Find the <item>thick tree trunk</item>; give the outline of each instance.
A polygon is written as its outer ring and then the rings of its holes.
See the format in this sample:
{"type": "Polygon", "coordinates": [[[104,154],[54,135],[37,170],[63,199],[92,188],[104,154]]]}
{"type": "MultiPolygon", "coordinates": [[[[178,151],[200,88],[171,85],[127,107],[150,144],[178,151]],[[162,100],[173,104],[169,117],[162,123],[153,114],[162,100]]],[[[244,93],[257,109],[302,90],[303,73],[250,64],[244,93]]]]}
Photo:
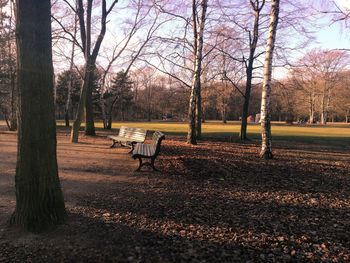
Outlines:
{"type": "Polygon", "coordinates": [[[270,16],[270,21],[268,38],[266,48],[266,52],[264,66],[264,73],[262,94],[261,109],[261,116],[262,138],[262,146],[260,156],[265,159],[272,159],[273,157],[271,146],[272,142],[271,134],[270,113],[271,78],[272,72],[272,61],[278,21],[279,9],[279,0],[272,0],[272,4],[270,16]]]}
{"type": "Polygon", "coordinates": [[[18,84],[20,97],[19,114],[18,151],[15,181],[16,185],[16,208],[10,220],[11,225],[31,231],[41,231],[47,227],[63,222],[66,215],[63,197],[58,176],[58,171],[56,155],[56,137],[53,94],[53,75],[51,41],[51,31],[50,0],[17,0],[17,18],[16,25],[18,84]]]}

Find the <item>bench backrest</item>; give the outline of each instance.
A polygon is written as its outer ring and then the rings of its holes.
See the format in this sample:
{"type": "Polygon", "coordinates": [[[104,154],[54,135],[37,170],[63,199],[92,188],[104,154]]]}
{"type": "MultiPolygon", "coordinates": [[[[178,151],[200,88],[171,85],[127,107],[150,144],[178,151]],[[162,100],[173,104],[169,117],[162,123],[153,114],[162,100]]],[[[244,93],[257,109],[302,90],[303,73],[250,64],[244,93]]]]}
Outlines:
{"type": "Polygon", "coordinates": [[[159,154],[161,142],[164,138],[165,140],[165,137],[163,133],[159,131],[156,131],[153,133],[152,140],[151,144],[154,149],[155,147],[155,152],[154,154],[155,156],[159,154]]]}
{"type": "Polygon", "coordinates": [[[145,140],[147,134],[147,130],[138,128],[134,128],[123,126],[122,125],[120,129],[118,135],[124,137],[133,141],[142,142],[145,140]]]}

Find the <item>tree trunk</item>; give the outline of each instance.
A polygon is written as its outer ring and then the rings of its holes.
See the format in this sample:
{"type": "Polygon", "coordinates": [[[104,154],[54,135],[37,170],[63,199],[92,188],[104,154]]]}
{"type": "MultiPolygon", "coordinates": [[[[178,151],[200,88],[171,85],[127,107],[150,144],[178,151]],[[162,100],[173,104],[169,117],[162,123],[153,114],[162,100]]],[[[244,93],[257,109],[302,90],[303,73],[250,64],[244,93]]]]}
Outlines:
{"type": "Polygon", "coordinates": [[[59,180],[56,153],[56,137],[53,94],[53,71],[52,60],[50,0],[18,0],[16,25],[18,86],[20,95],[19,114],[18,152],[15,181],[16,185],[16,208],[10,220],[11,225],[30,231],[41,231],[46,228],[64,221],[66,214],[63,197],[59,180]]]}
{"type": "MultiPolygon", "coordinates": [[[[8,52],[8,59],[10,67],[9,66],[10,76],[10,85],[11,89],[10,98],[10,106],[9,131],[13,131],[17,130],[17,117],[18,111],[17,113],[18,97],[18,90],[16,84],[16,75],[13,63],[12,64],[13,59],[12,57],[13,49],[12,44],[12,40],[9,36],[7,44],[8,52]]],[[[13,13],[15,8],[14,6],[14,2],[10,2],[10,10],[9,25],[12,25],[13,17],[13,13]]]]}
{"type": "MultiPolygon", "coordinates": [[[[71,104],[71,97],[73,86],[73,70],[74,60],[75,48],[75,44],[73,40],[72,44],[72,48],[70,61],[69,76],[68,86],[67,93],[67,98],[65,108],[65,126],[68,127],[69,127],[69,111],[71,104]]],[[[77,28],[77,15],[75,14],[73,37],[74,39],[76,38],[77,28]]]]}
{"type": "Polygon", "coordinates": [[[223,102],[222,113],[222,119],[223,123],[227,123],[226,114],[226,106],[225,102],[223,102]]]}
{"type": "Polygon", "coordinates": [[[263,0],[260,7],[258,2],[255,6],[251,0],[250,3],[254,12],[254,22],[253,37],[252,39],[249,31],[249,52],[248,65],[246,65],[246,85],[244,97],[243,96],[244,101],[242,111],[242,115],[240,135],[239,136],[241,140],[247,140],[247,120],[249,112],[249,106],[251,90],[252,85],[253,71],[254,67],[253,66],[255,58],[255,52],[257,45],[259,37],[259,27],[260,13],[265,3],[263,0]]]}
{"type": "MultiPolygon", "coordinates": [[[[189,111],[188,115],[189,123],[187,138],[187,143],[195,145],[196,143],[197,145],[196,136],[196,114],[195,116],[196,108],[196,98],[197,100],[195,93],[195,84],[193,84],[192,87],[191,91],[189,107],[189,111]]],[[[194,78],[193,82],[196,82],[195,75],[194,78]]]]}
{"type": "MultiPolygon", "coordinates": [[[[78,0],[77,3],[78,5],[76,13],[79,19],[80,29],[80,35],[82,42],[82,47],[84,55],[85,60],[84,79],[81,92],[81,95],[75,120],[71,132],[71,142],[78,142],[79,130],[82,120],[85,104],[87,100],[90,104],[90,98],[91,94],[87,95],[87,94],[92,86],[92,82],[91,73],[95,68],[95,63],[103,40],[106,32],[106,20],[108,15],[112,10],[114,6],[118,1],[117,0],[113,0],[110,7],[107,12],[106,4],[106,0],[102,0],[101,3],[102,8],[101,15],[101,28],[94,47],[91,53],[91,21],[93,0],[87,0],[86,17],[86,26],[85,24],[84,9],[82,0],[78,0]]],[[[93,118],[92,106],[88,105],[86,108],[87,123],[86,124],[86,133],[90,135],[94,135],[95,133],[93,118]]]]}
{"type": "Polygon", "coordinates": [[[93,87],[93,75],[94,69],[90,69],[89,74],[90,74],[89,81],[87,87],[86,99],[85,104],[85,115],[86,119],[85,132],[86,135],[95,136],[94,118],[93,113],[92,91],[93,87]]]}
{"type": "Polygon", "coordinates": [[[252,70],[252,66],[250,70],[248,66],[247,73],[247,80],[243,106],[242,115],[241,125],[240,138],[242,140],[246,140],[247,138],[247,121],[249,109],[249,104],[251,87],[252,76],[251,78],[252,70]]]}
{"type": "Polygon", "coordinates": [[[11,103],[11,109],[9,123],[10,124],[9,129],[10,131],[14,131],[17,130],[17,109],[16,105],[19,104],[16,102],[18,95],[18,93],[16,87],[15,77],[15,73],[12,72],[10,82],[11,80],[11,99],[10,97],[11,103]]]}
{"type": "Polygon", "coordinates": [[[349,111],[346,111],[345,119],[345,123],[349,123],[348,122],[349,111]]]}
{"type": "Polygon", "coordinates": [[[112,114],[109,114],[107,124],[107,129],[111,129],[112,127],[112,114]]]}
{"type": "Polygon", "coordinates": [[[202,121],[201,123],[202,115],[201,98],[201,84],[199,81],[199,85],[197,88],[197,95],[196,112],[196,138],[197,140],[201,140],[202,136],[201,131],[202,121]]]}
{"type": "Polygon", "coordinates": [[[207,5],[208,0],[203,0],[201,4],[201,14],[199,22],[199,29],[197,30],[196,2],[197,1],[193,0],[192,5],[192,18],[193,22],[194,44],[194,71],[192,83],[190,99],[188,115],[189,123],[187,138],[187,143],[192,144],[197,144],[197,135],[201,135],[201,123],[200,125],[201,117],[201,106],[197,105],[200,99],[200,87],[201,65],[202,61],[203,39],[203,35],[207,5]],[[199,119],[199,126],[196,126],[196,123],[199,119]],[[195,128],[198,127],[198,130],[195,128]]]}
{"type": "Polygon", "coordinates": [[[99,100],[101,109],[103,124],[103,128],[106,129],[107,129],[107,123],[106,110],[104,98],[105,87],[101,87],[102,89],[100,96],[100,102],[99,100]]]}
{"type": "Polygon", "coordinates": [[[324,92],[322,96],[321,109],[321,124],[324,125],[326,124],[326,119],[325,121],[326,115],[325,116],[326,111],[326,107],[325,102],[326,104],[325,99],[326,99],[325,96],[326,96],[324,92]]]}
{"type": "Polygon", "coordinates": [[[313,94],[310,94],[309,103],[309,124],[313,124],[314,118],[314,109],[313,94]]]}
{"type": "Polygon", "coordinates": [[[263,88],[262,90],[261,113],[262,140],[262,146],[260,156],[265,159],[272,159],[273,157],[271,146],[272,141],[271,136],[270,111],[271,80],[272,70],[272,63],[273,53],[276,35],[278,21],[279,9],[279,0],[272,0],[272,5],[270,15],[270,21],[268,38],[266,48],[266,52],[264,66],[263,88]]]}
{"type": "MultiPolygon", "coordinates": [[[[65,126],[68,127],[70,126],[69,119],[69,112],[71,101],[71,95],[73,82],[72,75],[72,61],[71,64],[70,70],[69,74],[69,77],[67,93],[67,98],[65,106],[65,126]]],[[[73,57],[72,55],[71,60],[73,57]]],[[[73,48],[74,50],[74,45],[73,48]]]]}
{"type": "Polygon", "coordinates": [[[75,120],[74,120],[71,132],[71,142],[78,143],[79,131],[84,115],[84,111],[86,100],[86,95],[88,90],[88,86],[90,81],[90,77],[91,75],[87,72],[85,71],[89,70],[89,66],[85,66],[84,78],[82,84],[80,98],[76,114],[75,120]]]}

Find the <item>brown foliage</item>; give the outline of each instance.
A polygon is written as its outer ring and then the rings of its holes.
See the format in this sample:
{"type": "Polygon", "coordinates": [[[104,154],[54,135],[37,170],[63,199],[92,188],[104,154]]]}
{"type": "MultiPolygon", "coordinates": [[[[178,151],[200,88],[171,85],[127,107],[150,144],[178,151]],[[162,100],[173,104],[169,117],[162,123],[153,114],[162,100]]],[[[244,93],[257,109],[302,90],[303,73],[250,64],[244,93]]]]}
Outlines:
{"type": "Polygon", "coordinates": [[[21,261],[67,261],[158,262],[267,262],[340,262],[349,260],[350,254],[349,210],[350,206],[349,189],[350,157],[347,149],[298,144],[291,142],[275,142],[275,159],[267,162],[259,158],[260,142],[239,143],[230,142],[229,138],[207,138],[194,147],[185,143],[185,138],[167,135],[156,163],[161,172],[144,171],[122,177],[128,157],[121,163],[118,156],[125,156],[128,149],[108,149],[105,136],[92,138],[82,137],[83,144],[68,144],[68,134],[59,140],[60,172],[64,179],[64,186],[72,192],[75,201],[68,198],[67,208],[70,213],[68,223],[50,234],[32,237],[32,241],[23,245],[17,238],[9,243],[0,230],[0,262],[21,261]],[[75,156],[69,156],[69,146],[75,156]]]}

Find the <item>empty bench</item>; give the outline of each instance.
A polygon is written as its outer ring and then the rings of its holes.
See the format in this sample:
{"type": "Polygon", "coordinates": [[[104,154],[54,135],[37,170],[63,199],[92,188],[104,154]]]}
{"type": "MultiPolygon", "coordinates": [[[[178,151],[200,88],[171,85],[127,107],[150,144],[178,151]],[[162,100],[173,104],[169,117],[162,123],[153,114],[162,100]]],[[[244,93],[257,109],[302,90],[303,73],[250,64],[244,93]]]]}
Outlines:
{"type": "Polygon", "coordinates": [[[140,171],[141,167],[145,165],[149,165],[151,166],[153,170],[157,170],[154,165],[154,162],[160,151],[160,148],[162,140],[166,138],[165,137],[163,133],[159,131],[155,131],[157,132],[154,132],[152,137],[152,141],[150,144],[138,143],[136,144],[134,149],[133,151],[132,158],[137,159],[138,157],[139,161],[139,166],[136,170],[136,171],[140,171]],[[147,162],[143,163],[142,160],[143,158],[147,158],[151,159],[151,163],[147,162]]]}
{"type": "Polygon", "coordinates": [[[136,143],[140,143],[144,142],[147,134],[147,130],[143,129],[127,127],[125,126],[121,126],[120,130],[118,135],[111,135],[107,136],[108,139],[113,140],[113,144],[109,147],[113,148],[118,142],[121,146],[127,146],[131,147],[131,149],[130,153],[132,152],[136,143]]]}

